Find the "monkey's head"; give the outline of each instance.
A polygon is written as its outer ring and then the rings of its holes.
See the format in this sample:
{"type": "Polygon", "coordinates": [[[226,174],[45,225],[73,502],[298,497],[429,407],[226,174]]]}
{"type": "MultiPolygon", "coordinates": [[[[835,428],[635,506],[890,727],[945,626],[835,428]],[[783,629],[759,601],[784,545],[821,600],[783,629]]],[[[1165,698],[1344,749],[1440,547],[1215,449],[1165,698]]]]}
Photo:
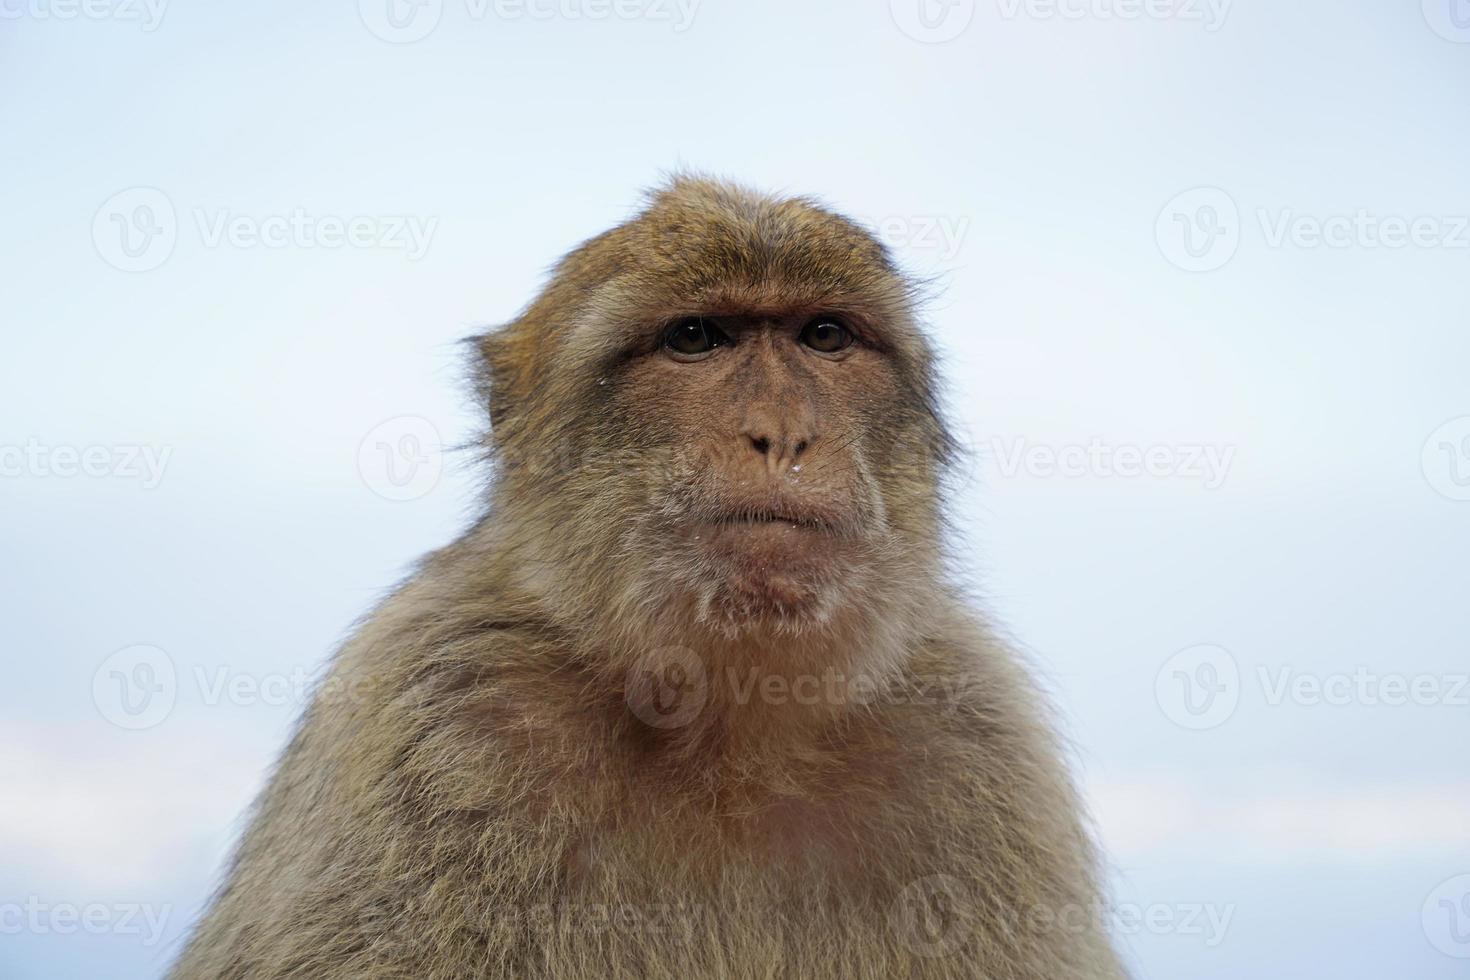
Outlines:
{"type": "Polygon", "coordinates": [[[725,638],[810,638],[849,629],[875,642],[884,617],[902,615],[936,587],[940,517],[939,478],[952,446],[936,409],[929,347],[915,325],[911,284],[898,272],[883,246],[858,225],[804,199],[774,199],[720,182],[682,177],[654,195],[643,213],[577,248],[559,263],[543,293],[510,325],[477,340],[491,419],[490,448],[497,462],[493,499],[502,546],[515,549],[520,584],[559,614],[608,632],[653,642],[686,642],[690,629],[725,638]]]}

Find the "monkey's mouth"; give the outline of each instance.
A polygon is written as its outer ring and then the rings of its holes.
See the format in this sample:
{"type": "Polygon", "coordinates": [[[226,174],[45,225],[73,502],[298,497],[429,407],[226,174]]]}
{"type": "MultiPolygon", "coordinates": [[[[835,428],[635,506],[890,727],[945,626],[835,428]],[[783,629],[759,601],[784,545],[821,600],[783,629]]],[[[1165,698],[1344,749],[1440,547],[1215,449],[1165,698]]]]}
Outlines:
{"type": "Polygon", "coordinates": [[[741,579],[762,580],[776,576],[794,576],[800,579],[825,578],[843,558],[851,557],[864,535],[854,512],[840,501],[823,495],[793,499],[791,495],[765,494],[742,498],[728,496],[689,501],[674,530],[677,537],[699,557],[706,572],[722,568],[741,579]]]}
{"type": "Polygon", "coordinates": [[[750,616],[764,611],[785,616],[818,600],[852,560],[859,560],[862,553],[858,538],[833,504],[833,514],[822,510],[823,500],[810,507],[779,501],[699,508],[678,525],[677,534],[695,564],[687,566],[694,575],[713,582],[750,616]]]}
{"type": "Polygon", "coordinates": [[[831,527],[827,522],[816,516],[781,510],[772,510],[761,509],[757,510],[731,512],[716,519],[713,523],[722,526],[742,527],[769,526],[783,526],[798,530],[821,531],[831,531],[831,527]]]}
{"type": "Polygon", "coordinates": [[[790,508],[743,508],[706,517],[692,528],[694,538],[706,553],[722,554],[740,564],[764,568],[813,569],[843,553],[843,545],[849,536],[841,525],[824,515],[790,508]]]}

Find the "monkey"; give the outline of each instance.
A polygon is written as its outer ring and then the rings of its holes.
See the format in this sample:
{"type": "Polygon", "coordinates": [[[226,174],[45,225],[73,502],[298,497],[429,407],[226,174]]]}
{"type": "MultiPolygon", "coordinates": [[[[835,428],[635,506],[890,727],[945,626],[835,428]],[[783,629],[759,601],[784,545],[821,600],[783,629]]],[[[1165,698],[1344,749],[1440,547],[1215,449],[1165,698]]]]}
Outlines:
{"type": "Polygon", "coordinates": [[[935,353],[918,317],[922,290],[866,228],[811,198],[767,195],[719,178],[680,173],[649,193],[637,215],[575,248],[554,266],[539,294],[509,323],[470,339],[474,399],[484,409],[485,510],[459,539],[426,557],[339,649],[253,812],[221,883],[170,972],[175,980],[394,978],[966,978],[1072,980],[1125,976],[1101,918],[1101,859],[1038,685],[957,583],[943,488],[960,450],[942,415],[935,353]]]}

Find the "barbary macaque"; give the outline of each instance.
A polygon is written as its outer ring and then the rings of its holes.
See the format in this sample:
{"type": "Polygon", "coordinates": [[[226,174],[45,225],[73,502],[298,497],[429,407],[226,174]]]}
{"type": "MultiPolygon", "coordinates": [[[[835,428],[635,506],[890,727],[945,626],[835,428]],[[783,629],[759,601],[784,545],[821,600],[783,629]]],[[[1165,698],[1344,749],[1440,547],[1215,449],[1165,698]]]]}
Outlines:
{"type": "Polygon", "coordinates": [[[472,340],[491,477],[484,516],[456,542],[429,556],[343,647],[261,798],[220,889],[172,973],[177,979],[456,980],[467,978],[966,978],[1058,980],[1124,975],[1095,910],[1101,901],[1094,849],[1041,704],[1024,672],[951,582],[941,484],[956,449],[939,413],[931,348],[916,322],[913,285],[865,229],[808,200],[767,197],[720,181],[682,176],[654,194],[640,215],[578,247],[560,262],[540,295],[511,323],[472,340]]]}

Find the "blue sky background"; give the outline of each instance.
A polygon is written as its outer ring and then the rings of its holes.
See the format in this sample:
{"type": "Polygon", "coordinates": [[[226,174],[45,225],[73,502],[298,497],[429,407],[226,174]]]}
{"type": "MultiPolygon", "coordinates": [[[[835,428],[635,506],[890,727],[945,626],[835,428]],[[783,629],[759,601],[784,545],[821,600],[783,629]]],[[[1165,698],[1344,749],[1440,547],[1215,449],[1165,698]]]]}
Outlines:
{"type": "Polygon", "coordinates": [[[476,509],[476,477],[457,445],[475,426],[454,341],[515,314],[565,249],[632,213],[642,189],[681,165],[821,198],[876,225],[908,268],[936,280],[926,317],[944,354],[949,406],[972,454],[954,498],[965,584],[1037,664],[1078,747],[1078,772],[1110,856],[1115,901],[1156,924],[1114,928],[1140,978],[1451,978],[1470,973],[1470,627],[1470,180],[1470,4],[1462,0],[1205,0],[919,1],[644,0],[517,3],[327,4],[0,0],[0,600],[6,673],[0,688],[0,976],[143,978],[160,974],[201,903],[300,705],[299,690],[345,633],[418,555],[451,539],[476,509]],[[1156,451],[1153,475],[1119,475],[1131,449],[1156,451]],[[1047,468],[1047,453],[1084,461],[1075,472],[1047,468]]]}

